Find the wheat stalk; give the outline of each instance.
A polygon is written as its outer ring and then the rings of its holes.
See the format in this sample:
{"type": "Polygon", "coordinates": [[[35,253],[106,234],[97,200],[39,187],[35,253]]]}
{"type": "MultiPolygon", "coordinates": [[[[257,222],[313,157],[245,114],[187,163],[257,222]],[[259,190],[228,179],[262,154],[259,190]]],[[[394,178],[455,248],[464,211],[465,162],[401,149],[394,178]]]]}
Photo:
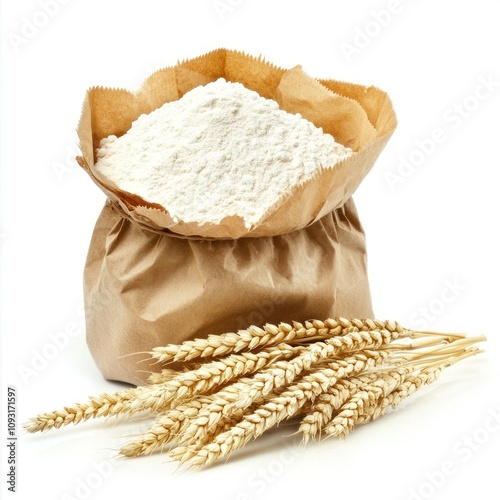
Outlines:
{"type": "Polygon", "coordinates": [[[53,428],[59,428],[66,425],[72,424],[76,425],[80,422],[93,418],[118,416],[123,410],[133,404],[135,400],[141,392],[146,392],[150,389],[147,387],[138,387],[112,393],[105,393],[98,396],[92,397],[85,403],[78,403],[72,406],[65,407],[61,410],[39,414],[24,424],[24,429],[30,433],[47,431],[53,428]]]}
{"type": "Polygon", "coordinates": [[[347,319],[339,317],[328,319],[324,321],[314,320],[303,322],[293,322],[293,326],[283,322],[278,325],[265,324],[263,328],[253,326],[235,333],[226,333],[219,335],[210,335],[204,339],[197,339],[190,341],[186,341],[179,345],[172,344],[162,347],[155,348],[151,353],[152,357],[162,362],[177,361],[187,361],[198,358],[209,357],[217,357],[247,350],[253,350],[285,342],[290,344],[308,342],[312,340],[325,339],[343,335],[355,331],[364,331],[383,330],[401,334],[412,331],[403,328],[397,323],[393,321],[385,321],[366,319],[347,319]]]}
{"type": "MultiPolygon", "coordinates": [[[[331,363],[331,367],[319,369],[304,376],[295,384],[285,389],[281,394],[268,399],[253,412],[244,416],[242,420],[228,431],[221,434],[208,444],[182,446],[172,450],[171,457],[183,463],[189,462],[190,466],[203,467],[208,465],[240,448],[250,440],[254,439],[271,427],[282,420],[296,415],[307,402],[313,399],[333,385],[340,379],[352,374],[356,374],[381,363],[389,357],[389,353],[372,351],[365,351],[331,363]]],[[[203,433],[198,433],[198,443],[203,443],[203,433]]]]}
{"type": "Polygon", "coordinates": [[[205,394],[213,389],[239,377],[257,372],[270,365],[274,366],[277,361],[289,359],[302,351],[302,347],[292,347],[284,343],[254,353],[248,352],[233,354],[215,361],[204,364],[199,369],[182,374],[165,384],[166,388],[174,393],[172,400],[180,400],[200,394],[205,394]]]}
{"type": "MultiPolygon", "coordinates": [[[[230,415],[239,409],[244,409],[252,405],[283,388],[287,381],[283,373],[283,363],[279,361],[263,372],[257,374],[252,378],[241,379],[220,391],[215,397],[213,402],[201,411],[198,418],[184,423],[180,430],[186,442],[191,443],[195,442],[213,426],[226,416],[230,415]],[[245,404],[241,404],[241,394],[252,394],[245,399],[245,404]],[[279,375],[279,382],[276,381],[279,375]]],[[[327,367],[336,370],[345,369],[349,371],[356,360],[363,362],[371,358],[375,364],[379,364],[389,357],[391,353],[371,351],[366,350],[356,354],[345,360],[329,360],[327,367]]],[[[285,369],[300,357],[298,355],[295,359],[286,363],[285,369]]],[[[290,372],[295,380],[299,370],[290,372]]],[[[292,365],[302,367],[301,363],[292,365]]],[[[288,380],[292,379],[291,374],[288,380]]]]}
{"type": "MultiPolygon", "coordinates": [[[[365,407],[354,407],[355,400],[343,406],[338,415],[324,430],[326,437],[346,437],[354,427],[373,421],[384,415],[389,407],[396,408],[402,400],[412,395],[424,385],[428,385],[436,381],[444,370],[461,360],[477,354],[482,351],[473,347],[458,352],[443,361],[439,359],[435,360],[429,359],[423,361],[419,364],[411,365],[398,371],[398,375],[393,378],[393,384],[379,381],[379,387],[383,390],[376,402],[372,402],[365,407]]],[[[480,341],[484,339],[479,336],[478,338],[469,340],[480,341]]]]}
{"type": "Polygon", "coordinates": [[[128,442],[120,448],[119,453],[124,456],[133,457],[150,454],[166,444],[174,438],[179,432],[181,424],[186,420],[196,418],[201,409],[211,403],[213,399],[211,396],[200,396],[169,410],[156,418],[155,424],[145,433],[128,442]]]}
{"type": "Polygon", "coordinates": [[[310,410],[301,420],[298,432],[302,433],[303,437],[303,445],[307,444],[310,438],[315,438],[320,435],[323,427],[331,420],[333,413],[341,407],[360,387],[376,380],[379,374],[375,373],[364,373],[356,377],[340,380],[317,398],[310,410]]]}
{"type": "Polygon", "coordinates": [[[281,344],[255,353],[244,353],[231,355],[221,359],[204,364],[198,369],[186,372],[182,372],[176,377],[159,384],[135,388],[113,393],[105,393],[99,396],[90,398],[88,402],[74,405],[57,411],[41,414],[27,422],[24,427],[29,432],[47,431],[52,428],[58,428],[71,423],[76,424],[83,420],[102,417],[127,416],[148,410],[151,412],[166,409],[175,401],[180,401],[198,394],[206,394],[214,388],[242,375],[255,372],[279,359],[286,359],[301,351],[302,347],[291,347],[285,344],[281,344]]]}
{"type": "Polygon", "coordinates": [[[402,333],[395,331],[383,330],[379,331],[371,331],[351,332],[341,337],[336,337],[309,345],[305,350],[289,362],[277,363],[271,369],[256,374],[253,378],[254,382],[243,389],[238,398],[234,403],[235,408],[245,408],[249,406],[257,399],[263,397],[273,390],[293,381],[299,374],[320,362],[334,358],[339,354],[368,349],[377,349],[381,346],[387,344],[399,337],[402,333]]]}
{"type": "Polygon", "coordinates": [[[180,374],[192,371],[200,368],[204,363],[187,363],[182,366],[175,369],[169,368],[164,368],[159,371],[161,372],[151,371],[149,372],[149,376],[147,380],[149,384],[158,384],[170,381],[178,377],[180,374]]]}
{"type": "MultiPolygon", "coordinates": [[[[187,435],[185,429],[191,420],[195,419],[200,420],[200,416],[205,408],[221,397],[217,394],[197,397],[174,409],[170,409],[163,414],[157,417],[155,424],[145,433],[139,436],[135,439],[125,444],[120,450],[120,454],[129,457],[135,457],[150,454],[156,451],[172,441],[176,441],[178,444],[188,442],[187,435]]],[[[238,422],[243,417],[244,413],[252,410],[238,410],[230,416],[224,415],[209,427],[207,426],[202,436],[197,436],[195,441],[198,442],[208,443],[211,436],[218,434],[227,430],[238,422]]]]}
{"type": "Polygon", "coordinates": [[[322,428],[322,435],[326,438],[333,436],[344,436],[354,428],[356,422],[361,414],[368,408],[378,402],[380,398],[384,398],[395,389],[400,386],[408,372],[409,368],[401,368],[397,370],[392,370],[384,374],[380,374],[380,378],[375,381],[370,385],[362,386],[343,404],[333,419],[322,428]]]}
{"type": "Polygon", "coordinates": [[[151,372],[148,378],[148,382],[151,384],[158,384],[170,381],[176,378],[179,374],[179,370],[170,369],[166,368],[161,370],[160,372],[151,372]]]}
{"type": "Polygon", "coordinates": [[[155,423],[146,433],[123,445],[119,453],[128,457],[148,454],[163,448],[168,442],[176,442],[170,457],[188,466],[204,467],[231,453],[285,419],[301,416],[299,431],[303,434],[303,441],[320,436],[345,436],[357,426],[379,418],[391,407],[395,408],[404,399],[424,385],[435,381],[443,369],[464,358],[481,352],[471,345],[481,341],[485,337],[467,338],[460,334],[443,334],[435,332],[416,332],[403,328],[395,322],[335,318],[322,321],[253,327],[237,332],[155,349],[152,355],[159,362],[179,361],[189,363],[176,370],[165,368],[149,377],[151,385],[92,397],[87,402],[40,415],[24,424],[28,432],[44,431],[98,417],[126,416],[145,411],[159,415],[155,423]]]}

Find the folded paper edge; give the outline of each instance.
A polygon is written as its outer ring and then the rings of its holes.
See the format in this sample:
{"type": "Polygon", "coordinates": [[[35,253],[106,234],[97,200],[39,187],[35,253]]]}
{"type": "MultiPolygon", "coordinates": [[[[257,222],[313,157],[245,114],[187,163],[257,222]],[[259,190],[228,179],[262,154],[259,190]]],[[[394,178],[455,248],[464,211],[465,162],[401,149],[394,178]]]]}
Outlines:
{"type": "MultiPolygon", "coordinates": [[[[76,157],[78,162],[86,171],[99,188],[109,197],[118,202],[123,209],[133,218],[137,209],[152,211],[162,214],[170,222],[161,226],[150,220],[148,225],[155,229],[164,228],[170,232],[177,232],[182,235],[203,237],[219,239],[234,239],[244,237],[258,237],[271,235],[266,232],[262,233],[259,228],[280,205],[294,194],[286,193],[271,207],[267,210],[265,215],[260,221],[249,228],[245,226],[243,219],[239,216],[231,217],[241,219],[241,226],[246,229],[240,230],[238,235],[231,235],[231,230],[223,231],[223,226],[210,223],[202,225],[190,223],[183,223],[184,227],[197,226],[198,233],[190,231],[186,232],[179,230],[175,231],[171,228],[178,225],[163,206],[149,202],[136,195],[114,188],[102,179],[94,168],[95,145],[92,129],[92,117],[91,102],[93,94],[99,90],[124,92],[133,97],[139,94],[145,87],[148,81],[158,73],[170,70],[174,71],[180,67],[194,63],[214,54],[221,54],[224,58],[224,65],[227,65],[227,56],[231,53],[265,65],[269,68],[283,72],[281,77],[288,71],[266,60],[263,55],[255,56],[241,51],[222,48],[218,48],[192,58],[185,59],[172,66],[167,66],[154,71],[144,79],[139,89],[135,91],[122,88],[115,88],[99,86],[90,87],[86,92],[81,114],[77,128],[82,156],[76,157]],[[218,228],[220,235],[214,237],[210,234],[214,228],[218,228]]],[[[368,121],[378,134],[361,149],[364,150],[372,144],[384,138],[382,150],[398,124],[391,100],[386,92],[374,86],[365,86],[353,83],[324,79],[318,79],[304,73],[308,77],[320,84],[327,91],[355,102],[366,114],[368,121]],[[359,101],[348,95],[333,90],[327,86],[332,83],[357,89],[357,91],[374,92],[389,115],[385,120],[384,133],[376,127],[376,123],[359,101]]],[[[281,232],[272,231],[273,235],[294,231],[313,223],[324,215],[322,209],[317,216],[304,226],[297,227],[281,232]]],[[[339,164],[347,160],[343,160],[331,166],[322,167],[318,175],[323,171],[333,169],[339,164]]],[[[139,214],[140,222],[144,224],[148,217],[143,213],[139,214]]],[[[334,205],[331,210],[339,207],[334,205]]],[[[353,194],[349,193],[346,199],[353,194]]],[[[304,184],[312,180],[308,179],[304,184]]],[[[359,154],[355,151],[353,155],[359,154]]]]}

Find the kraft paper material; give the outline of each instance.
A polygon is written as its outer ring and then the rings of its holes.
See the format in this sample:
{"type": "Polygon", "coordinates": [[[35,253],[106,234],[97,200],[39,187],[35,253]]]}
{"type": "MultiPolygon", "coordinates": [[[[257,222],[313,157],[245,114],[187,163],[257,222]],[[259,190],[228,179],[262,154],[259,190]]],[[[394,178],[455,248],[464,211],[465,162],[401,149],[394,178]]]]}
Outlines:
{"type": "Polygon", "coordinates": [[[78,130],[81,154],[77,161],[108,198],[96,225],[90,244],[84,275],[84,292],[88,346],[98,367],[106,378],[137,384],[145,383],[149,370],[160,370],[161,366],[140,362],[147,357],[144,353],[157,346],[245,328],[252,324],[278,323],[337,316],[369,318],[373,316],[368,280],[365,237],[351,196],[369,171],[396,127],[396,118],[388,95],[376,88],[329,80],[317,80],[305,74],[299,66],[286,70],[240,52],[221,49],[153,73],[137,92],[96,87],[87,90],[78,130]],[[180,97],[193,88],[221,78],[241,83],[264,97],[276,100],[281,108],[292,113],[299,113],[356,153],[333,166],[324,166],[316,177],[286,193],[258,224],[247,229],[240,217],[228,217],[219,224],[199,224],[174,221],[163,207],[119,188],[95,169],[95,151],[101,139],[110,135],[123,136],[137,117],[180,97]]]}

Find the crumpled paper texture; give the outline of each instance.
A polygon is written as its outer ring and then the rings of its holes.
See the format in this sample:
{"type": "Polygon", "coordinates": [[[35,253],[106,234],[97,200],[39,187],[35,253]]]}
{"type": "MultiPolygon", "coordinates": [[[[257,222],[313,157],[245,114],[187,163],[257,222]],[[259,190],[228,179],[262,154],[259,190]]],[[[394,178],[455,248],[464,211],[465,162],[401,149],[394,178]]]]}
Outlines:
{"type": "Polygon", "coordinates": [[[94,230],[85,267],[84,288],[88,345],[98,367],[106,378],[137,384],[144,383],[147,377],[145,370],[157,370],[162,367],[139,363],[153,347],[243,328],[249,325],[335,316],[373,317],[367,273],[365,237],[351,196],[372,166],[396,127],[396,119],[389,97],[380,89],[331,80],[317,80],[308,76],[298,67],[287,70],[240,52],[221,49],[158,71],[146,79],[140,90],[133,92],[122,89],[92,88],[87,92],[78,129],[81,152],[78,162],[108,198],[94,230]],[[180,97],[192,88],[221,78],[239,82],[265,97],[275,99],[283,110],[300,114],[356,152],[349,159],[323,168],[316,177],[285,194],[257,225],[247,229],[240,217],[227,217],[219,225],[175,222],[163,207],[121,190],[95,169],[95,150],[103,136],[124,134],[136,118],[180,97]]]}

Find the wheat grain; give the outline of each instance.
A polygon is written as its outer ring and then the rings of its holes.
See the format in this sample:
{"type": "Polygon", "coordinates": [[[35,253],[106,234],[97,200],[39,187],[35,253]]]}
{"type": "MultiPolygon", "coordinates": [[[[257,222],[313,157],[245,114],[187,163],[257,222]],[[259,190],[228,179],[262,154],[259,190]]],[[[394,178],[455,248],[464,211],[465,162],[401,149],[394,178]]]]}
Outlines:
{"type": "MultiPolygon", "coordinates": [[[[199,418],[185,423],[181,430],[187,442],[193,442],[196,436],[204,435],[205,429],[209,429],[225,416],[229,416],[237,410],[246,408],[265,398],[269,393],[274,393],[284,386],[287,381],[283,373],[283,364],[287,369],[295,359],[285,364],[281,362],[276,363],[263,372],[257,374],[252,378],[242,379],[226,387],[216,395],[214,401],[200,412],[199,418]],[[245,399],[245,404],[241,404],[241,394],[252,394],[245,399]],[[279,375],[281,381],[275,382],[279,375]]],[[[326,366],[335,370],[352,370],[354,365],[358,373],[366,360],[372,360],[376,365],[389,357],[391,353],[371,351],[366,350],[356,354],[345,360],[330,360],[326,366]]],[[[298,368],[293,374],[299,372],[298,368]]],[[[288,380],[292,379],[291,375],[288,380]]]]}
{"type": "Polygon", "coordinates": [[[41,414],[27,422],[24,427],[29,432],[47,431],[52,428],[58,428],[71,423],[76,424],[83,420],[102,417],[127,416],[144,411],[153,412],[166,409],[175,401],[180,401],[198,394],[205,394],[214,388],[227,382],[239,376],[257,371],[279,359],[286,359],[294,355],[303,348],[299,347],[291,347],[285,344],[280,345],[255,353],[247,353],[235,354],[219,360],[206,363],[196,370],[181,372],[178,376],[160,384],[150,385],[113,393],[104,393],[99,396],[90,398],[88,402],[74,405],[57,411],[41,414]]]}
{"type": "Polygon", "coordinates": [[[380,373],[379,378],[370,384],[363,385],[345,402],[331,421],[325,425],[322,430],[322,434],[325,438],[335,436],[346,436],[354,427],[359,416],[364,410],[377,402],[380,398],[384,398],[395,389],[401,385],[410,368],[400,368],[396,370],[391,370],[385,373],[380,373]]]}
{"type": "Polygon", "coordinates": [[[263,328],[252,326],[245,330],[241,330],[236,333],[226,333],[219,335],[210,335],[206,338],[187,341],[179,345],[173,344],[153,349],[151,356],[162,362],[177,361],[187,361],[202,357],[216,357],[247,350],[252,350],[277,344],[283,342],[291,344],[307,341],[331,338],[355,331],[361,331],[384,330],[401,334],[412,331],[404,329],[397,323],[393,321],[384,321],[365,319],[330,318],[324,321],[314,320],[304,322],[306,323],[293,322],[293,326],[283,322],[278,325],[265,324],[263,328]]]}
{"type": "Polygon", "coordinates": [[[187,397],[192,397],[198,394],[204,394],[214,388],[222,385],[234,379],[259,371],[270,365],[274,366],[277,361],[289,359],[302,351],[302,347],[292,347],[284,343],[280,344],[255,353],[249,352],[237,354],[232,354],[224,358],[204,364],[198,369],[191,372],[184,373],[180,375],[166,384],[169,390],[175,391],[175,395],[172,399],[181,400],[187,397]]]}
{"type": "MultiPolygon", "coordinates": [[[[219,435],[211,442],[200,447],[195,444],[182,447],[182,451],[175,449],[171,452],[171,456],[183,463],[189,462],[190,466],[199,467],[207,466],[240,448],[250,440],[255,438],[274,425],[284,419],[296,415],[306,402],[313,399],[333,385],[341,378],[360,373],[365,370],[381,363],[390,356],[385,352],[367,351],[365,352],[357,353],[345,359],[330,363],[337,368],[322,368],[315,372],[309,373],[303,377],[295,384],[285,389],[281,394],[266,400],[252,414],[246,414],[240,422],[228,431],[219,435]]],[[[198,442],[203,440],[204,433],[198,429],[198,442]]]]}
{"type": "Polygon", "coordinates": [[[204,363],[186,363],[182,366],[175,369],[169,368],[160,369],[162,370],[159,372],[149,372],[150,374],[147,381],[151,384],[158,384],[166,382],[178,377],[180,374],[192,371],[200,368],[204,363]]]}
{"type": "Polygon", "coordinates": [[[151,384],[158,384],[162,383],[167,382],[175,378],[179,375],[179,370],[168,369],[163,369],[159,372],[152,372],[149,376],[147,381],[151,384]]]}
{"type": "Polygon", "coordinates": [[[122,446],[119,453],[124,456],[133,457],[152,453],[172,440],[179,432],[181,424],[186,420],[196,418],[200,410],[212,402],[212,397],[208,396],[200,397],[181,404],[175,408],[168,410],[163,414],[157,417],[154,425],[145,433],[128,442],[122,446]]]}
{"type": "Polygon", "coordinates": [[[40,414],[26,422],[23,426],[26,431],[31,433],[38,432],[44,432],[54,428],[59,428],[66,425],[72,424],[76,425],[80,422],[93,418],[118,416],[124,408],[132,404],[136,397],[140,394],[149,390],[148,387],[139,387],[113,393],[105,393],[95,397],[90,397],[87,403],[78,403],[72,406],[65,407],[61,410],[40,414]]]}
{"type": "Polygon", "coordinates": [[[273,390],[293,381],[299,374],[321,361],[332,359],[342,353],[348,353],[357,350],[376,349],[399,337],[400,332],[396,331],[380,330],[382,331],[371,331],[351,332],[341,337],[336,337],[309,345],[303,352],[288,362],[276,363],[272,369],[258,373],[253,377],[254,383],[249,385],[244,389],[234,404],[236,408],[245,408],[249,406],[257,399],[263,397],[273,390]]]}
{"type": "Polygon", "coordinates": [[[176,442],[170,457],[195,467],[204,467],[229,454],[285,419],[305,414],[299,428],[306,440],[320,435],[345,436],[355,427],[379,418],[391,407],[395,407],[423,385],[432,383],[446,366],[481,351],[469,346],[486,338],[482,337],[467,339],[459,334],[447,334],[416,332],[402,328],[396,322],[336,319],[266,326],[262,329],[252,327],[234,334],[227,334],[174,347],[158,348],[153,355],[159,361],[188,361],[210,357],[216,358],[204,363],[192,362],[176,370],[166,368],[150,377],[151,385],[88,398],[87,402],[40,415],[24,424],[28,432],[44,431],[93,418],[129,415],[146,410],[160,415],[149,431],[124,445],[119,452],[125,456],[139,456],[162,449],[169,442],[176,442]],[[413,340],[401,343],[393,342],[400,338],[413,340]]]}
{"type": "Polygon", "coordinates": [[[345,379],[339,381],[318,397],[314,404],[311,405],[311,409],[300,422],[299,431],[303,436],[302,444],[306,445],[309,439],[318,437],[321,433],[322,428],[331,420],[333,413],[337,410],[358,390],[360,386],[369,384],[377,379],[378,374],[374,373],[365,373],[358,376],[345,379]]]}
{"type": "Polygon", "coordinates": [[[464,345],[470,345],[470,343],[483,341],[485,337],[478,337],[465,342],[459,341],[458,352],[456,345],[451,351],[455,354],[441,361],[439,355],[437,360],[433,360],[431,355],[419,363],[407,366],[394,373],[393,384],[386,385],[378,380],[379,384],[384,390],[376,402],[370,404],[358,412],[354,411],[351,416],[348,411],[344,419],[336,421],[336,425],[332,422],[330,429],[324,429],[329,436],[346,436],[355,427],[375,420],[384,415],[389,407],[396,408],[402,400],[412,395],[424,385],[428,385],[436,381],[442,372],[447,368],[461,360],[477,354],[482,351],[476,348],[463,348],[464,345]]]}

